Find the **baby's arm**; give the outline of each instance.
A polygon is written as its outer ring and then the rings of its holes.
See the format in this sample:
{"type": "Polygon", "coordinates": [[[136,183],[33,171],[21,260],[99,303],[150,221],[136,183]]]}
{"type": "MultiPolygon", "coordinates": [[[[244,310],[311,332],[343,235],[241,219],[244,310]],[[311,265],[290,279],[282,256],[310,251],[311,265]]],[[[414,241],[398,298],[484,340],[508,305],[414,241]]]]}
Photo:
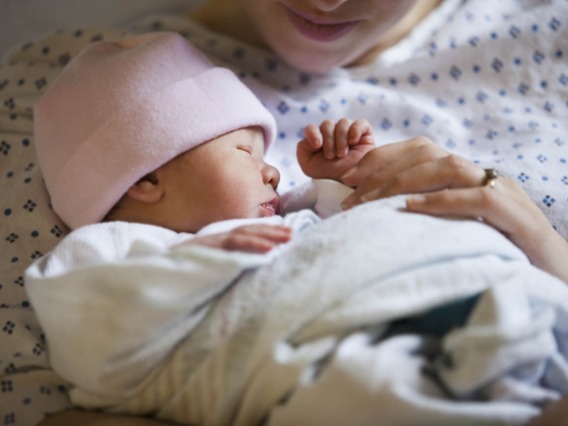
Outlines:
{"type": "Polygon", "coordinates": [[[222,249],[229,251],[240,251],[252,253],[265,253],[273,249],[276,245],[290,241],[292,231],[290,227],[279,225],[255,224],[240,226],[230,231],[214,234],[198,236],[181,245],[195,244],[222,249]]]}
{"type": "Polygon", "coordinates": [[[369,151],[374,148],[374,141],[371,127],[367,120],[362,119],[352,120],[343,118],[337,122],[325,120],[318,126],[311,124],[304,129],[304,138],[297,144],[297,155],[298,161],[303,171],[307,176],[318,179],[331,179],[339,181],[341,176],[357,163],[369,151]]]}

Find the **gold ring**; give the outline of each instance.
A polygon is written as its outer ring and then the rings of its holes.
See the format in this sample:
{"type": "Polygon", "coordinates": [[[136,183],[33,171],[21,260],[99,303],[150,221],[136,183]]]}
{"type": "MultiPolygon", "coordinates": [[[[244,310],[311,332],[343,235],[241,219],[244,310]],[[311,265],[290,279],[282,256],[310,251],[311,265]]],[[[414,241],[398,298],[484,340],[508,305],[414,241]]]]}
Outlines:
{"type": "Polygon", "coordinates": [[[485,176],[482,183],[483,186],[487,186],[492,189],[496,188],[495,187],[496,182],[499,176],[499,175],[496,169],[492,168],[486,168],[485,170],[484,168],[485,176]]]}

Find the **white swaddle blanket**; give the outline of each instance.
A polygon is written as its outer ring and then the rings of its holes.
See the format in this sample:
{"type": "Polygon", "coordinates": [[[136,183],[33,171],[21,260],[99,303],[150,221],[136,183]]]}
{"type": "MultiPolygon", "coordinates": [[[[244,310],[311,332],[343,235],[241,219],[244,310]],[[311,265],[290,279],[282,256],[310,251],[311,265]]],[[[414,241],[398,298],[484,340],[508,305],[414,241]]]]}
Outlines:
{"type": "Polygon", "coordinates": [[[198,247],[183,247],[167,253],[155,244],[138,244],[136,257],[116,262],[92,279],[96,264],[66,271],[72,251],[53,252],[28,272],[28,291],[49,341],[51,361],[57,372],[77,386],[70,392],[75,404],[112,411],[149,414],[183,423],[199,425],[304,425],[406,425],[522,424],[538,413],[542,404],[568,392],[567,336],[568,326],[568,290],[563,282],[531,266],[522,253],[499,233],[481,222],[434,218],[401,211],[401,199],[369,203],[319,222],[311,212],[304,211],[269,221],[291,224],[297,230],[292,242],[266,256],[231,253],[198,247]],[[136,280],[114,283],[128,268],[132,271],[144,265],[136,280]],[[196,287],[182,275],[210,280],[196,287]]]}

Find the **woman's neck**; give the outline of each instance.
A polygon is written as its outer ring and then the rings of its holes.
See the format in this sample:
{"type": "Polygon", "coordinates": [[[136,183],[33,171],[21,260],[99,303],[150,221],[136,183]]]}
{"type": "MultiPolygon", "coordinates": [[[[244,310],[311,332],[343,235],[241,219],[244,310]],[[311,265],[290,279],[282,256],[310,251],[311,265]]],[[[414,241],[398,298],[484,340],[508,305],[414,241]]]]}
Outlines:
{"type": "MultiPolygon", "coordinates": [[[[200,23],[211,30],[237,39],[249,44],[265,48],[269,48],[248,17],[244,9],[237,0],[208,0],[202,5],[186,13],[188,17],[200,23]]],[[[377,45],[349,65],[354,66],[364,65],[372,62],[384,51],[393,46],[406,36],[431,12],[444,0],[419,0],[413,8],[389,31],[378,41],[377,45]]]]}

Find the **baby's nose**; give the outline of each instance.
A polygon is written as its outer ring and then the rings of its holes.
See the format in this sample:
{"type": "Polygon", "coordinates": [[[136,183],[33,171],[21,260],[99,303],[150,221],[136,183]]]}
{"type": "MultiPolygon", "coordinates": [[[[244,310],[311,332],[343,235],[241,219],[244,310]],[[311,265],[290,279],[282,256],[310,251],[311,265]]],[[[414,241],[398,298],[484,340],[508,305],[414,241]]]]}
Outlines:
{"type": "Polygon", "coordinates": [[[278,170],[274,167],[270,165],[265,163],[264,168],[263,166],[262,172],[263,180],[265,184],[269,184],[276,190],[278,186],[280,179],[280,174],[278,170]]]}

